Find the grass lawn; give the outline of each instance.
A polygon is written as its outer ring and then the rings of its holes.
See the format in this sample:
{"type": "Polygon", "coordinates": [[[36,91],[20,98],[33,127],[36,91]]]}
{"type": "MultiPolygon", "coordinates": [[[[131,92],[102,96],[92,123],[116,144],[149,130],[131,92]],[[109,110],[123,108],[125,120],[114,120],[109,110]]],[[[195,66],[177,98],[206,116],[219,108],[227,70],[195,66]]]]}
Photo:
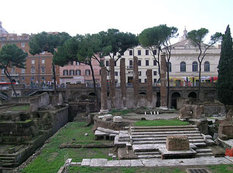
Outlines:
{"type": "Polygon", "coordinates": [[[83,167],[70,167],[69,169],[69,173],[187,173],[183,170],[178,168],[168,168],[162,167],[148,168],[150,167],[144,168],[146,167],[137,168],[133,167],[129,168],[123,168],[125,167],[119,168],[105,168],[83,167]]]}
{"type": "Polygon", "coordinates": [[[70,149],[72,148],[59,149],[59,146],[63,143],[68,142],[72,142],[74,138],[76,143],[80,142],[82,144],[96,143],[101,143],[101,141],[95,141],[94,136],[91,130],[92,127],[85,127],[86,123],[80,122],[73,122],[69,123],[51,138],[50,137],[49,141],[35,160],[34,160],[25,168],[20,172],[27,173],[56,173],[59,169],[64,163],[66,159],[70,158],[74,161],[79,162],[77,161],[82,161],[83,158],[103,158],[112,159],[108,155],[110,149],[102,148],[104,149],[98,148],[82,148],[70,149]],[[90,135],[86,136],[83,134],[87,133],[90,135]]]}
{"type": "Polygon", "coordinates": [[[29,105],[19,105],[21,106],[17,106],[11,107],[8,109],[11,111],[27,111],[31,108],[30,107],[29,105]]]}
{"type": "Polygon", "coordinates": [[[128,114],[129,113],[134,112],[134,110],[132,109],[128,109],[122,110],[114,109],[109,112],[110,114],[119,116],[128,114]]]}
{"type": "Polygon", "coordinates": [[[166,120],[160,119],[162,120],[144,120],[138,121],[133,124],[136,126],[176,126],[189,125],[189,123],[187,122],[181,121],[176,119],[166,120]]]}

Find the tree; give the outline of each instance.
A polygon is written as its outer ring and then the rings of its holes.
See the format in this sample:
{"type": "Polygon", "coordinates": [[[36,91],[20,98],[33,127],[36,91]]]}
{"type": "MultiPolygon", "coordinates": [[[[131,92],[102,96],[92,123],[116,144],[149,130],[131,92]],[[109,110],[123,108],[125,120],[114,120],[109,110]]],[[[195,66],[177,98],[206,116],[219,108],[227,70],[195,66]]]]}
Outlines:
{"type": "Polygon", "coordinates": [[[138,41],[137,36],[131,33],[127,33],[121,32],[117,29],[108,29],[107,33],[103,31],[98,33],[99,37],[101,41],[100,43],[99,50],[100,57],[107,56],[111,57],[110,58],[110,84],[111,88],[110,92],[111,102],[112,105],[111,106],[113,109],[115,106],[115,82],[114,65],[122,56],[126,50],[135,46],[138,45],[138,41]]]}
{"type": "Polygon", "coordinates": [[[144,29],[139,35],[139,41],[142,46],[145,47],[150,50],[151,54],[158,65],[158,66],[159,80],[160,78],[160,60],[161,46],[164,41],[165,38],[163,38],[163,33],[161,32],[161,28],[159,26],[155,26],[155,27],[144,29]],[[159,55],[157,57],[156,54],[158,54],[159,55]],[[158,49],[158,53],[157,52],[158,49]]]}
{"type": "Polygon", "coordinates": [[[169,68],[171,53],[172,48],[171,46],[170,39],[175,37],[179,34],[177,34],[178,29],[175,27],[169,27],[166,25],[160,25],[150,28],[148,28],[142,31],[139,36],[139,41],[143,47],[145,47],[150,50],[151,54],[154,58],[158,65],[159,78],[160,80],[160,53],[164,50],[166,53],[167,75],[167,104],[169,107],[169,95],[170,89],[169,72],[169,68]],[[158,55],[156,58],[156,52],[158,49],[158,55]]]}
{"type": "Polygon", "coordinates": [[[85,36],[78,35],[75,37],[66,41],[63,46],[60,46],[55,54],[54,59],[54,63],[58,65],[63,66],[67,64],[71,61],[77,61],[77,62],[86,64],[90,66],[92,77],[94,89],[94,92],[96,96],[96,102],[99,107],[99,102],[97,94],[96,84],[93,66],[92,63],[92,58],[96,59],[100,62],[97,56],[95,55],[98,53],[99,49],[99,42],[98,38],[96,34],[91,35],[89,34],[83,35],[85,36]]]}
{"type": "Polygon", "coordinates": [[[11,86],[15,96],[17,97],[17,94],[15,90],[12,82],[12,78],[10,72],[9,73],[9,68],[17,67],[18,68],[25,68],[25,63],[27,55],[23,50],[19,48],[14,44],[5,44],[0,51],[0,68],[4,70],[4,73],[9,80],[11,84],[11,86]]]}
{"type": "Polygon", "coordinates": [[[223,36],[220,58],[218,68],[218,78],[217,87],[218,99],[225,105],[233,105],[233,82],[232,78],[233,74],[233,70],[232,66],[233,62],[233,49],[232,51],[233,46],[231,34],[229,24],[226,29],[225,33],[223,36]]]}
{"type": "MultiPolygon", "coordinates": [[[[29,52],[33,55],[42,53],[42,52],[46,51],[50,53],[54,56],[55,53],[58,46],[61,46],[67,39],[71,38],[68,34],[64,32],[60,33],[52,33],[42,32],[32,36],[29,43],[30,48],[29,52]]],[[[52,62],[54,86],[54,90],[56,91],[56,74],[54,62],[53,64],[52,62]]]]}
{"type": "Polygon", "coordinates": [[[178,36],[177,31],[179,30],[175,27],[169,27],[165,25],[160,25],[159,27],[160,33],[163,35],[161,36],[162,40],[161,41],[163,46],[163,50],[167,51],[166,52],[166,58],[167,80],[167,104],[168,108],[170,106],[169,102],[170,94],[170,64],[170,60],[172,52],[172,48],[170,40],[173,38],[178,36]]]}
{"type": "Polygon", "coordinates": [[[201,82],[201,66],[204,59],[207,53],[207,50],[210,48],[222,38],[222,34],[218,32],[211,36],[209,43],[205,44],[204,43],[204,39],[208,33],[209,32],[208,29],[204,28],[200,28],[199,30],[193,30],[188,33],[187,38],[190,39],[193,45],[198,48],[199,52],[197,58],[199,65],[199,78],[198,95],[198,99],[200,99],[201,82]]]}

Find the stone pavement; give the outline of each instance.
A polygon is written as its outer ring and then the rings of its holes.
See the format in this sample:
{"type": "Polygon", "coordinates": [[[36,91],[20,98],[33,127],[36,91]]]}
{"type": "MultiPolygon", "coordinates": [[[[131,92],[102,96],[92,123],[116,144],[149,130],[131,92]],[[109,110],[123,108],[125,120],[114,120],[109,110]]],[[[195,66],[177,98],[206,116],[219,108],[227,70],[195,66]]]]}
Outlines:
{"type": "Polygon", "coordinates": [[[158,159],[142,159],[122,160],[115,160],[99,159],[85,159],[81,162],[81,166],[100,167],[155,167],[159,166],[163,167],[170,166],[191,166],[210,165],[229,164],[233,164],[233,159],[229,157],[216,157],[218,158],[212,157],[201,157],[201,158],[181,159],[168,159],[164,160],[158,159]]]}

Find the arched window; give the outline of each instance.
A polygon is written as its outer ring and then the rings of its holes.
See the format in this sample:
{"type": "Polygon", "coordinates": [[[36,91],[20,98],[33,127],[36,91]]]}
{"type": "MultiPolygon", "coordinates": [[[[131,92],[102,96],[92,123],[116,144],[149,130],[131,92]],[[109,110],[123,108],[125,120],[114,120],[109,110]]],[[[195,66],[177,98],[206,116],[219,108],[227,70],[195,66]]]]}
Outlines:
{"type": "Polygon", "coordinates": [[[210,64],[207,60],[204,64],[204,71],[206,72],[210,72],[210,64]]]}
{"type": "Polygon", "coordinates": [[[63,70],[63,76],[67,76],[68,74],[68,70],[63,70]]]}
{"type": "Polygon", "coordinates": [[[86,69],[88,70],[85,70],[85,75],[88,76],[90,75],[90,70],[86,69]]]}
{"type": "Polygon", "coordinates": [[[80,76],[81,74],[81,70],[76,70],[76,75],[80,76]]]}
{"type": "Polygon", "coordinates": [[[197,72],[198,70],[198,64],[195,60],[192,64],[192,70],[193,72],[197,72]]]}
{"type": "Polygon", "coordinates": [[[74,75],[74,70],[70,70],[69,73],[69,75],[72,75],[70,76],[74,75]]]}
{"type": "Polygon", "coordinates": [[[180,65],[180,72],[186,72],[186,63],[185,62],[181,62],[180,65]]]}

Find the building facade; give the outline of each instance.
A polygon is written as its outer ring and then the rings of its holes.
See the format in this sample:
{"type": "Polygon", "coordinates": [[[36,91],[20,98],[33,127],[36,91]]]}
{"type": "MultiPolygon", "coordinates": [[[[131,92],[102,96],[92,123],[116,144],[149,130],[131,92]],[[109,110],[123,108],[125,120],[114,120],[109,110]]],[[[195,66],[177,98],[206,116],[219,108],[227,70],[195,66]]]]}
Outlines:
{"type": "MultiPolygon", "coordinates": [[[[63,67],[60,67],[60,84],[64,84],[65,85],[68,83],[72,84],[81,83],[86,83],[88,87],[93,85],[93,81],[92,77],[91,70],[90,66],[85,64],[74,61],[63,67]]],[[[92,59],[92,64],[94,72],[96,83],[98,86],[100,83],[101,77],[100,73],[100,69],[101,69],[98,61],[94,59],[92,59]]]]}
{"type": "MultiPolygon", "coordinates": [[[[199,65],[197,57],[198,57],[199,51],[197,47],[193,46],[192,42],[187,38],[187,31],[185,30],[183,35],[178,42],[172,45],[172,49],[171,53],[172,53],[170,60],[170,86],[197,86],[199,82],[199,65]]],[[[152,82],[154,86],[158,85],[159,74],[158,71],[158,65],[154,59],[151,51],[141,46],[138,46],[127,50],[121,58],[125,58],[126,68],[126,83],[132,83],[133,75],[133,57],[136,56],[138,57],[139,82],[144,83],[146,82],[146,73],[147,69],[152,69],[152,82]]],[[[201,78],[202,82],[216,82],[218,78],[218,73],[217,68],[220,56],[221,48],[212,46],[207,50],[206,55],[202,63],[201,70],[201,78]]],[[[117,86],[120,82],[120,61],[118,60],[115,64],[115,78],[117,86]]],[[[111,58],[107,56],[105,59],[105,66],[109,69],[110,64],[109,59],[111,58]]],[[[156,58],[159,56],[155,53],[156,58]]],[[[109,72],[107,77],[109,80],[109,72]]]]}
{"type": "MultiPolygon", "coordinates": [[[[2,26],[0,21],[0,49],[3,45],[8,44],[15,44],[24,51],[28,53],[28,57],[26,59],[25,65],[25,69],[15,68],[13,68],[9,69],[11,76],[15,82],[28,85],[38,85],[36,86],[45,85],[49,85],[53,82],[52,65],[52,61],[53,57],[51,53],[44,52],[38,55],[32,56],[29,52],[29,45],[30,35],[26,34],[19,35],[15,34],[8,33],[2,26]]],[[[8,80],[2,71],[0,75],[0,81],[3,82],[8,82],[8,80]]],[[[60,67],[56,66],[56,75],[57,81],[59,84],[59,68],[60,67]]]]}
{"type": "MultiPolygon", "coordinates": [[[[198,86],[199,80],[199,67],[198,58],[199,50],[197,47],[193,46],[192,42],[188,39],[186,37],[186,31],[184,31],[184,35],[180,41],[172,45],[172,53],[170,63],[171,68],[170,69],[170,82],[171,86],[198,86]]],[[[215,47],[213,46],[208,49],[201,65],[201,81],[206,83],[211,82],[216,82],[218,78],[218,73],[217,69],[219,61],[221,49],[219,45],[219,47],[215,47]]]]}
{"type": "MultiPolygon", "coordinates": [[[[124,55],[120,58],[125,58],[126,74],[126,82],[129,86],[130,85],[132,84],[133,76],[133,57],[136,56],[138,57],[138,68],[139,82],[142,83],[146,83],[146,73],[147,69],[152,69],[152,81],[154,85],[156,85],[159,78],[158,69],[158,65],[153,56],[151,51],[148,49],[144,48],[141,46],[136,46],[138,47],[131,48],[124,52],[124,55]]],[[[119,59],[116,63],[115,61],[115,80],[117,85],[119,85],[120,81],[120,61],[119,59]]],[[[110,57],[108,56],[106,56],[104,62],[104,63],[108,70],[109,70],[110,62],[110,57]]],[[[109,81],[109,72],[107,78],[109,81]]],[[[155,56],[157,56],[155,52],[154,51],[155,56]]]]}

